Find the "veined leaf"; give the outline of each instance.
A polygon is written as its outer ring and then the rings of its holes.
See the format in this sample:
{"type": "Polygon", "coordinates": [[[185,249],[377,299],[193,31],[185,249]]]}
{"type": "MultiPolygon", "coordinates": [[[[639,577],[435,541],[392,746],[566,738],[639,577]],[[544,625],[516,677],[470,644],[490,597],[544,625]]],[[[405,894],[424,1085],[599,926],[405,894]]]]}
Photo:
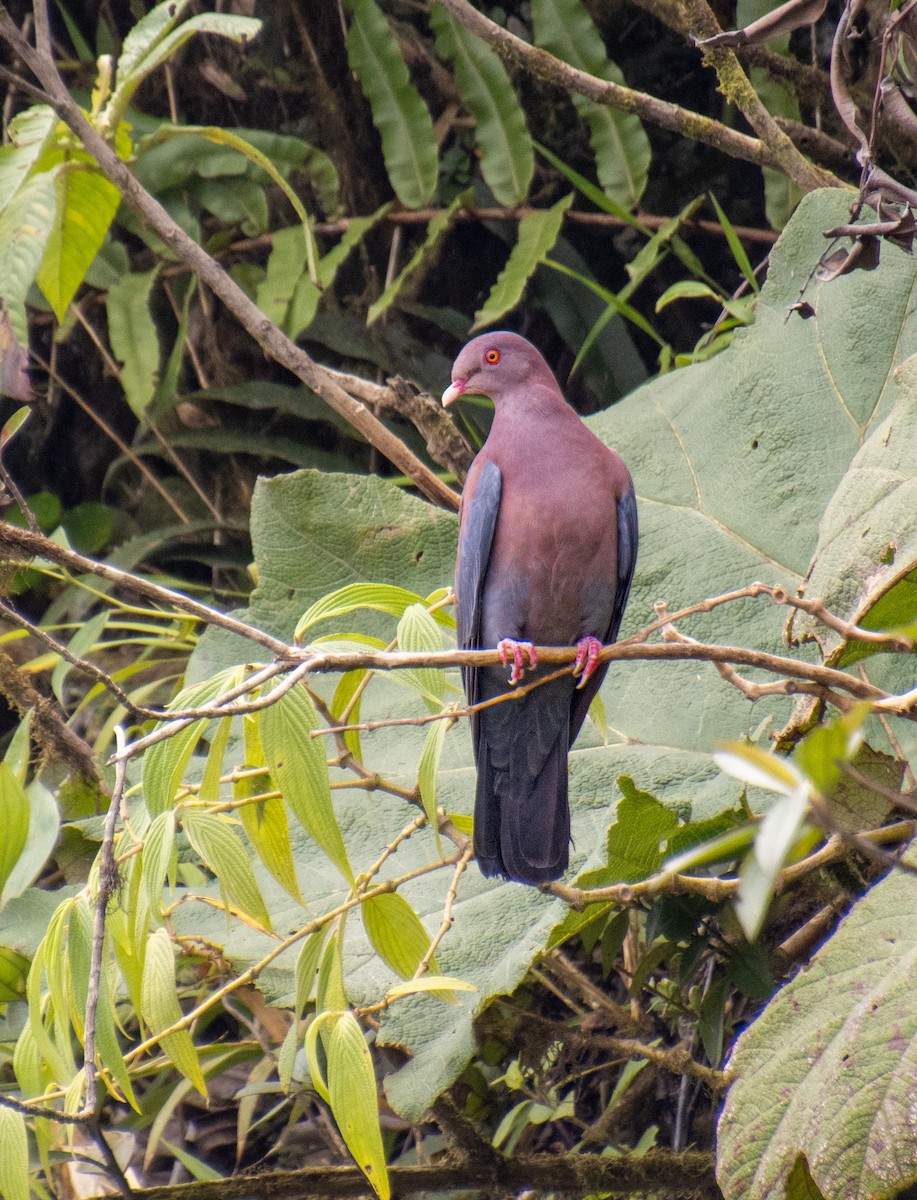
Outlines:
{"type": "Polygon", "coordinates": [[[346,1008],[348,1003],[343,971],[343,941],[346,921],[342,918],[328,939],[321,957],[316,985],[316,1012],[332,1011],[346,1008]]]}
{"type": "MultiPolygon", "coordinates": [[[[407,607],[398,624],[397,635],[399,649],[410,652],[435,652],[442,649],[442,634],[432,616],[423,605],[415,603],[407,607]]],[[[415,681],[431,711],[438,711],[442,704],[445,690],[445,672],[442,668],[428,667],[420,667],[404,672],[404,675],[415,681]]]]}
{"type": "Polygon", "coordinates": [[[144,59],[155,51],[169,32],[179,21],[190,0],[163,0],[137,22],[125,36],[117,66],[115,90],[123,89],[133,77],[143,78],[139,71],[144,59]]]}
{"type": "MultiPolygon", "coordinates": [[[[343,673],[338,682],[331,704],[332,715],[339,721],[344,711],[348,712],[347,723],[358,724],[360,720],[360,708],[362,695],[357,693],[369,672],[356,670],[343,673]]],[[[363,761],[360,731],[356,729],[346,731],[343,736],[348,749],[358,762],[363,761]]]]}
{"type": "MultiPolygon", "coordinates": [[[[300,645],[307,631],[319,621],[343,615],[365,607],[401,618],[409,606],[416,604],[425,605],[424,598],[403,588],[388,584],[356,583],[346,586],[328,594],[312,605],[300,619],[295,629],[294,640],[300,645]]],[[[440,624],[451,628],[455,627],[454,617],[442,609],[437,609],[431,616],[440,624]]]]}
{"type": "MultiPolygon", "coordinates": [[[[633,209],[638,203],[646,185],[651,154],[649,142],[638,117],[596,103],[574,92],[573,102],[590,127],[591,142],[596,161],[598,177],[603,190],[628,209],[633,209]]],[[[532,0],[532,18],[536,44],[578,69],[623,86],[625,81],[618,67],[607,58],[599,31],[580,0],[532,0]]]]}
{"type": "Polygon", "coordinates": [[[11,144],[0,147],[0,212],[4,209],[25,181],[33,165],[37,162],[56,129],[59,119],[48,105],[35,105],[14,117],[7,128],[11,144]]]}
{"type": "Polygon", "coordinates": [[[389,1001],[420,993],[429,993],[451,1002],[453,993],[458,991],[467,992],[474,992],[478,990],[476,986],[464,980],[449,976],[430,975],[426,974],[417,979],[411,979],[395,985],[386,992],[385,998],[389,1001]]]}
{"type": "MultiPolygon", "coordinates": [[[[280,797],[271,797],[244,804],[237,810],[237,814],[252,845],[264,865],[292,898],[302,905],[303,899],[300,889],[293,857],[286,806],[280,797]]],[[[234,783],[234,795],[237,800],[261,791],[269,778],[266,770],[263,776],[242,778],[234,783]]]]}
{"type": "MultiPolygon", "coordinates": [[[[155,744],[144,754],[142,775],[145,805],[150,816],[154,817],[171,806],[180,785],[185,768],[196,745],[209,721],[204,718],[188,725],[173,735],[155,744]]],[[[210,679],[183,689],[169,705],[169,709],[187,709],[208,704],[239,680],[239,668],[233,667],[219,673],[210,679]]]]}
{"type": "Polygon", "coordinates": [[[24,1115],[5,1107],[0,1107],[0,1194],[7,1200],[29,1200],[29,1165],[28,1142],[24,1115]]]}
{"type": "Polygon", "coordinates": [[[305,939],[298,955],[295,972],[296,995],[295,1010],[297,1020],[301,1019],[304,1011],[314,993],[316,981],[315,977],[324,943],[326,928],[322,927],[311,934],[305,939]]]}
{"type": "Polygon", "coordinates": [[[35,778],[25,789],[29,807],[28,836],[24,847],[5,882],[0,888],[4,901],[23,894],[42,871],[57,842],[61,820],[58,805],[53,794],[42,782],[40,778],[35,778]]]}
{"type": "Polygon", "coordinates": [[[437,816],[437,776],[445,737],[451,722],[444,719],[433,722],[426,736],[418,764],[418,785],[422,804],[431,828],[434,832],[438,849],[441,853],[437,816]]]}
{"type": "Polygon", "coordinates": [[[395,301],[408,279],[424,264],[428,269],[437,245],[446,231],[456,210],[469,202],[471,192],[464,192],[455,198],[449,206],[429,222],[426,238],[402,270],[370,307],[366,323],[371,324],[381,316],[395,301]]]}
{"type": "Polygon", "coordinates": [[[491,290],[483,307],[476,313],[473,331],[493,324],[518,304],[528,279],[539,265],[545,261],[560,234],[564,214],[572,202],[574,194],[570,193],[548,209],[530,213],[519,222],[518,239],[505,266],[491,290]]]}
{"type": "Polygon", "coordinates": [[[211,739],[204,770],[199,788],[198,797],[199,801],[205,804],[213,804],[219,801],[222,765],[232,726],[233,717],[224,717],[219,720],[216,726],[216,730],[211,739]]]}
{"type": "Polygon", "coordinates": [[[279,790],[305,830],[321,848],[349,883],[353,883],[353,874],[332,804],[324,744],[322,739],[309,737],[309,732],[320,725],[310,697],[300,685],[284,693],[274,704],[258,713],[259,732],[266,762],[275,787],[279,790]]]}
{"type": "MultiPolygon", "coordinates": [[[[167,931],[158,928],[148,939],[143,975],[142,998],[142,1015],[153,1034],[158,1034],[180,1021],[182,1014],[176,990],[174,952],[167,931]]],[[[203,1097],[207,1099],[207,1088],[193,1040],[186,1028],[172,1032],[159,1039],[162,1049],[175,1066],[194,1086],[203,1097]]]]}
{"type": "Polygon", "coordinates": [[[182,814],[183,827],[193,847],[217,878],[221,889],[230,903],[255,920],[267,930],[271,930],[271,922],[247,854],[240,839],[231,828],[227,819],[219,815],[208,813],[194,807],[187,807],[182,814]]]}
{"type": "MultiPolygon", "coordinates": [[[[386,893],[366,899],[361,906],[361,913],[367,935],[373,947],[386,964],[405,980],[412,976],[430,947],[430,937],[411,905],[399,893],[386,893]]],[[[434,972],[439,970],[434,958],[429,965],[434,972]]]]}
{"type": "Polygon", "coordinates": [[[149,302],[152,288],[158,274],[158,267],[144,274],[126,273],[108,290],[106,303],[109,337],[113,351],[121,364],[120,380],[128,403],[135,416],[141,421],[153,396],[158,382],[160,366],[160,347],[157,328],[150,311],[149,302]]]}
{"type": "Polygon", "coordinates": [[[347,52],[351,68],[358,77],[372,111],[373,120],[380,135],[384,160],[394,192],[407,208],[419,208],[429,202],[436,186],[438,174],[438,152],[432,121],[425,103],[411,82],[396,39],[385,16],[373,0],[347,0],[351,21],[347,39],[347,52]]]}
{"type": "Polygon", "coordinates": [[[0,244],[4,249],[4,259],[0,277],[0,296],[6,302],[10,324],[19,343],[24,347],[28,346],[28,324],[24,306],[26,294],[37,276],[54,223],[57,201],[54,170],[35,175],[22,186],[0,214],[0,244]]]}
{"type": "Polygon", "coordinates": [[[143,885],[151,911],[158,916],[161,906],[162,892],[168,878],[174,879],[176,864],[175,833],[175,815],[173,809],[169,808],[159,813],[152,821],[147,831],[141,857],[143,885]]]}
{"type": "Polygon", "coordinates": [[[28,839],[31,813],[28,797],[25,790],[8,764],[0,761],[0,828],[3,832],[0,842],[0,897],[4,894],[7,882],[26,845],[28,839]]]}
{"type": "Polygon", "coordinates": [[[63,321],[68,306],[100,248],[121,200],[121,193],[97,168],[77,162],[61,165],[54,175],[55,205],[54,215],[37,278],[37,282],[59,321],[63,321]]]}
{"type": "Polygon", "coordinates": [[[507,206],[521,203],[527,196],[534,170],[534,150],[523,112],[503,63],[492,49],[453,18],[441,5],[434,3],[430,9],[430,22],[435,34],[438,53],[453,62],[456,78],[464,100],[476,123],[476,142],[481,154],[481,169],[485,180],[499,203],[507,206]]]}
{"type": "Polygon", "coordinates": [[[380,1126],[376,1082],[370,1053],[360,1026],[351,1012],[343,1012],[334,1024],[327,1042],[327,1084],[330,1103],[335,1120],[348,1149],[381,1200],[389,1200],[390,1190],[380,1126]]]}

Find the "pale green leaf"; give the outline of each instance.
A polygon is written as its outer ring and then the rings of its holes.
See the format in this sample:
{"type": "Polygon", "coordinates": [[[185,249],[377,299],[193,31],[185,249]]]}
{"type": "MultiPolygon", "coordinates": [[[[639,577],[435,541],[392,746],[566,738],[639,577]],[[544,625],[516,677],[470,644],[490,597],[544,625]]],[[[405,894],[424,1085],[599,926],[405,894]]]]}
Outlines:
{"type": "Polygon", "coordinates": [[[115,85],[116,92],[124,88],[136,74],[138,81],[143,77],[138,71],[145,58],[157,48],[169,32],[179,21],[191,0],[163,0],[140,19],[125,36],[118,61],[115,85]]]}
{"type": "Polygon", "coordinates": [[[315,976],[318,968],[326,931],[324,926],[309,935],[304,940],[296,961],[295,976],[296,993],[295,1012],[297,1020],[301,1018],[315,990],[315,976]]]}
{"type": "Polygon", "coordinates": [[[267,930],[271,930],[271,920],[241,840],[232,828],[229,819],[221,814],[211,814],[194,807],[187,807],[182,814],[183,827],[193,847],[216,877],[230,905],[241,910],[267,930]]]}
{"type": "MultiPolygon", "coordinates": [[[[174,952],[167,931],[159,929],[150,935],[147,943],[142,985],[142,1015],[153,1035],[162,1033],[180,1020],[182,1014],[176,990],[174,952]]],[[[188,1029],[180,1029],[167,1034],[159,1039],[163,1050],[175,1066],[194,1086],[203,1097],[207,1099],[207,1089],[196,1050],[188,1029]]]]}
{"type": "MultiPolygon", "coordinates": [[[[383,961],[403,979],[412,977],[430,946],[430,937],[411,905],[399,893],[388,893],[368,898],[361,906],[361,914],[367,935],[372,945],[383,961]]],[[[439,971],[434,958],[430,963],[431,971],[439,971]]]]}
{"type": "Polygon", "coordinates": [[[349,1151],[381,1200],[389,1200],[390,1190],[380,1126],[376,1083],[371,1056],[361,1029],[352,1013],[344,1011],[334,1024],[327,1042],[327,1081],[330,1104],[338,1128],[349,1151]]]}
{"type": "Polygon", "coordinates": [[[347,1007],[348,1002],[343,970],[343,946],[345,923],[342,919],[328,940],[321,956],[316,984],[316,1012],[335,1011],[347,1007]]]}
{"type": "Polygon", "coordinates": [[[28,1142],[24,1115],[5,1107],[0,1106],[0,1195],[6,1200],[30,1200],[28,1142]]]}
{"type": "MultiPolygon", "coordinates": [[[[646,185],[651,155],[649,142],[638,117],[595,102],[572,92],[573,103],[588,123],[600,183],[604,191],[626,208],[633,209],[639,201],[646,185]]],[[[577,69],[618,84],[626,83],[619,68],[607,58],[599,31],[580,0],[532,0],[532,18],[536,44],[577,69]]]]}
{"type": "Polygon", "coordinates": [[[782,757],[747,743],[734,742],[725,744],[713,756],[720,769],[752,786],[761,788],[784,795],[791,795],[804,785],[803,777],[794,764],[782,757]]]}
{"type": "Polygon", "coordinates": [[[198,798],[201,803],[208,804],[218,803],[220,797],[221,779],[223,761],[232,728],[233,717],[224,717],[217,722],[215,731],[211,738],[203,773],[199,787],[198,798]]]}
{"type": "Polygon", "coordinates": [[[429,823],[436,835],[438,850],[439,842],[437,807],[437,778],[446,735],[451,723],[444,719],[432,723],[426,735],[418,764],[418,785],[421,801],[429,823]]]}
{"type": "MultiPolygon", "coordinates": [[[[244,804],[236,811],[248,838],[262,862],[289,895],[299,903],[303,903],[293,856],[287,811],[283,800],[275,796],[244,804]]],[[[266,771],[262,776],[242,778],[234,783],[234,798],[240,799],[257,794],[267,789],[270,779],[266,771]]]]}
{"type": "Polygon", "coordinates": [[[40,173],[27,181],[0,213],[0,245],[4,249],[0,266],[0,295],[7,305],[11,326],[21,346],[28,346],[28,324],[25,312],[25,298],[38,273],[55,221],[57,198],[55,187],[55,171],[40,173]]]}
{"type": "Polygon", "coordinates": [[[560,234],[564,215],[574,198],[571,193],[554,204],[551,208],[530,213],[519,222],[517,242],[482,308],[476,313],[473,328],[476,330],[495,323],[519,303],[528,280],[537,267],[545,261],[560,234]]]}
{"type": "Polygon", "coordinates": [[[709,285],[699,280],[693,280],[686,279],[677,282],[666,289],[656,302],[654,310],[658,313],[675,300],[684,299],[708,299],[722,305],[722,298],[709,285]]]}
{"type": "Polygon", "coordinates": [[[113,352],[121,364],[120,380],[128,403],[135,416],[142,421],[155,392],[160,373],[160,347],[157,328],[150,310],[150,297],[153,285],[158,275],[158,267],[144,274],[126,273],[108,290],[106,304],[109,338],[113,352]]]}
{"type": "Polygon", "coordinates": [[[371,108],[373,120],[381,139],[383,156],[392,186],[399,199],[407,208],[420,208],[429,202],[436,187],[438,172],[438,155],[432,120],[426,105],[411,81],[396,39],[386,18],[374,0],[346,0],[351,17],[347,38],[347,52],[351,68],[357,76],[371,108]]]}
{"type": "MultiPolygon", "coordinates": [[[[425,603],[421,596],[406,589],[388,584],[361,582],[347,585],[328,594],[310,606],[297,623],[293,639],[298,643],[302,643],[306,632],[320,621],[344,615],[365,608],[387,613],[400,619],[411,605],[425,603]]],[[[454,618],[442,609],[438,609],[432,616],[439,624],[454,628],[454,618]]]]}
{"type": "Polygon", "coordinates": [[[146,833],[141,857],[142,869],[142,879],[149,907],[156,915],[160,912],[163,889],[168,879],[174,878],[176,866],[175,825],[175,813],[170,808],[159,813],[152,821],[146,833]]]}
{"type": "Polygon", "coordinates": [[[40,778],[35,778],[26,788],[29,810],[27,841],[7,879],[5,886],[1,887],[3,902],[23,894],[40,874],[54,850],[58,838],[61,821],[59,808],[54,795],[42,782],[40,778]]]}
{"type": "Polygon", "coordinates": [[[24,182],[33,166],[37,163],[52,138],[58,125],[58,117],[48,105],[36,105],[22,111],[11,120],[7,128],[10,144],[0,146],[0,211],[5,209],[24,182]]]}
{"type": "Polygon", "coordinates": [[[74,162],[61,166],[54,174],[55,211],[37,277],[37,282],[59,321],[63,321],[68,306],[100,248],[120,203],[121,195],[118,189],[93,166],[74,162]]]}
{"type": "Polygon", "coordinates": [[[498,203],[508,206],[522,203],[527,196],[534,170],[534,150],[523,112],[503,63],[488,45],[465,28],[438,3],[430,7],[430,21],[435,33],[438,54],[452,61],[462,97],[475,120],[475,140],[481,155],[481,171],[498,203]]]}
{"type": "MultiPolygon", "coordinates": [[[[276,325],[283,325],[297,286],[303,275],[306,263],[306,246],[300,227],[295,226],[275,231],[271,239],[271,251],[268,257],[265,277],[258,286],[255,299],[258,306],[276,325]]],[[[319,295],[314,283],[310,280],[312,286],[319,295]]]]}
{"type": "Polygon", "coordinates": [[[775,891],[777,878],[780,872],[787,863],[802,831],[809,809],[808,794],[803,788],[783,797],[766,814],[757,832],[752,852],[741,866],[739,891],[735,900],[736,913],[747,939],[752,942],[760,931],[775,891]]]}
{"type": "Polygon", "coordinates": [[[31,810],[26,790],[4,760],[0,765],[0,828],[4,832],[0,841],[0,904],[10,897],[6,895],[6,887],[12,873],[26,845],[30,828],[31,810]]]}
{"type": "MultiPolygon", "coordinates": [[[[407,652],[429,653],[443,650],[442,634],[433,617],[422,604],[414,603],[406,608],[397,626],[397,637],[399,648],[407,652]]],[[[437,712],[443,703],[445,687],[445,673],[442,668],[420,667],[403,672],[404,676],[413,681],[421,692],[430,711],[437,712]]]]}
{"type": "Polygon", "coordinates": [[[319,721],[311,700],[302,686],[295,686],[258,714],[259,731],[266,762],[273,782],[293,811],[299,822],[349,882],[353,883],[353,874],[332,804],[324,740],[310,737],[309,732],[319,727],[319,721]]]}
{"type": "Polygon", "coordinates": [[[31,753],[31,733],[34,709],[29,709],[17,724],[3,757],[3,761],[8,765],[11,771],[18,781],[24,786],[27,777],[31,753]]]}
{"type": "Polygon", "coordinates": [[[386,1001],[391,1001],[412,995],[423,993],[430,993],[439,998],[453,1002],[452,992],[474,992],[478,990],[474,985],[465,980],[449,976],[425,974],[419,978],[406,980],[389,988],[385,995],[386,1001]]]}

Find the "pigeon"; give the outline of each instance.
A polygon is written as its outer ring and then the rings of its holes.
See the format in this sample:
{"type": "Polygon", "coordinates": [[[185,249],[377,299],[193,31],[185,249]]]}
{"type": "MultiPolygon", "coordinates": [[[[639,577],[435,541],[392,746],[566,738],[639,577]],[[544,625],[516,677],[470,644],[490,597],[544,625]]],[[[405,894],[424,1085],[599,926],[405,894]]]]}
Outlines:
{"type": "Polygon", "coordinates": [[[475,337],[458,355],[442,403],[447,406],[465,394],[489,396],[496,408],[490,434],[471,466],[462,497],[455,587],[458,646],[463,649],[498,649],[503,665],[463,668],[477,771],[474,829],[474,854],[483,874],[535,885],[557,880],[569,866],[568,752],[608,669],[598,658],[602,646],[616,640],[634,572],[638,538],[636,498],[631,477],[621,458],[590,431],[567,402],[545,359],[527,339],[505,330],[475,337]],[[537,646],[577,646],[574,668],[531,688],[540,679],[558,674],[557,665],[538,664],[537,646]],[[525,690],[518,699],[511,695],[522,682],[525,690]]]}

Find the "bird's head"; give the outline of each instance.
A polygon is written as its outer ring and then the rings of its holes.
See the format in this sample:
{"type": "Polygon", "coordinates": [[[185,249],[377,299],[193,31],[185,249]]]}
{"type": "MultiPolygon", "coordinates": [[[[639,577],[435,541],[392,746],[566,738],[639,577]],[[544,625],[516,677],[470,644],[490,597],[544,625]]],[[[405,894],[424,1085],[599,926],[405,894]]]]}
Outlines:
{"type": "Polygon", "coordinates": [[[500,331],[478,336],[463,348],[453,365],[450,385],[443,394],[442,403],[446,407],[463,394],[484,395],[497,403],[511,391],[538,378],[542,378],[553,383],[553,377],[547,364],[536,348],[524,338],[512,332],[500,331]]]}

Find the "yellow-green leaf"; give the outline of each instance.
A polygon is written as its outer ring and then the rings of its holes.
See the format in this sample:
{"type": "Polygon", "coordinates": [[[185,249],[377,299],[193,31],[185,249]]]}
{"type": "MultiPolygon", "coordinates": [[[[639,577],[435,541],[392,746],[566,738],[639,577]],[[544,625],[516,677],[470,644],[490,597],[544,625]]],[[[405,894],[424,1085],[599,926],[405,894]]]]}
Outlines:
{"type": "Polygon", "coordinates": [[[452,994],[457,991],[474,992],[478,990],[474,985],[464,980],[449,976],[431,975],[426,974],[417,979],[411,979],[395,985],[386,992],[385,999],[389,1001],[419,993],[430,993],[451,1003],[456,1003],[452,994]]]}
{"type": "MultiPolygon", "coordinates": [[[[411,905],[399,893],[388,893],[368,898],[360,907],[367,936],[376,951],[386,964],[403,978],[408,979],[413,975],[430,946],[431,939],[411,905]]],[[[430,966],[434,971],[438,970],[435,959],[431,959],[430,966]]]]}
{"type": "Polygon", "coordinates": [[[25,1120],[22,1114],[0,1106],[0,1195],[5,1200],[29,1200],[29,1166],[28,1143],[25,1120]]]}
{"type": "MultiPolygon", "coordinates": [[[[164,929],[158,929],[150,936],[147,945],[142,988],[142,1015],[153,1034],[159,1034],[181,1020],[182,1014],[176,989],[174,952],[169,937],[164,929]]],[[[186,1028],[168,1033],[159,1039],[163,1051],[174,1065],[193,1085],[203,1097],[207,1099],[207,1088],[193,1041],[186,1028]]]]}
{"type": "Polygon", "coordinates": [[[332,1113],[349,1151],[381,1200],[389,1200],[390,1190],[380,1126],[376,1082],[370,1053],[361,1028],[352,1013],[346,1011],[336,1021],[327,1040],[327,1081],[332,1113]]]}
{"type": "Polygon", "coordinates": [[[27,843],[30,821],[30,805],[25,789],[6,761],[0,763],[0,831],[0,895],[27,843]]]}
{"type": "Polygon", "coordinates": [[[346,1008],[348,1004],[344,981],[342,951],[344,931],[344,919],[342,918],[337,928],[329,939],[321,958],[316,989],[316,1010],[320,1012],[346,1008]]]}
{"type": "Polygon", "coordinates": [[[121,200],[121,193],[96,167],[77,162],[63,165],[56,173],[54,181],[56,205],[53,222],[36,280],[59,321],[63,321],[70,302],[102,244],[121,200]]]}
{"type": "Polygon", "coordinates": [[[228,818],[222,815],[208,813],[192,807],[185,810],[182,819],[184,829],[193,847],[216,877],[221,890],[229,903],[258,922],[265,929],[271,930],[271,921],[248,857],[241,840],[231,827],[228,818]]]}
{"type": "MultiPolygon", "coordinates": [[[[442,635],[433,617],[422,604],[414,603],[406,608],[398,624],[397,634],[399,649],[411,652],[434,652],[442,650],[442,635]]],[[[414,682],[423,696],[428,708],[435,712],[441,707],[445,690],[445,671],[440,668],[418,668],[403,672],[404,676],[414,682]]]]}

